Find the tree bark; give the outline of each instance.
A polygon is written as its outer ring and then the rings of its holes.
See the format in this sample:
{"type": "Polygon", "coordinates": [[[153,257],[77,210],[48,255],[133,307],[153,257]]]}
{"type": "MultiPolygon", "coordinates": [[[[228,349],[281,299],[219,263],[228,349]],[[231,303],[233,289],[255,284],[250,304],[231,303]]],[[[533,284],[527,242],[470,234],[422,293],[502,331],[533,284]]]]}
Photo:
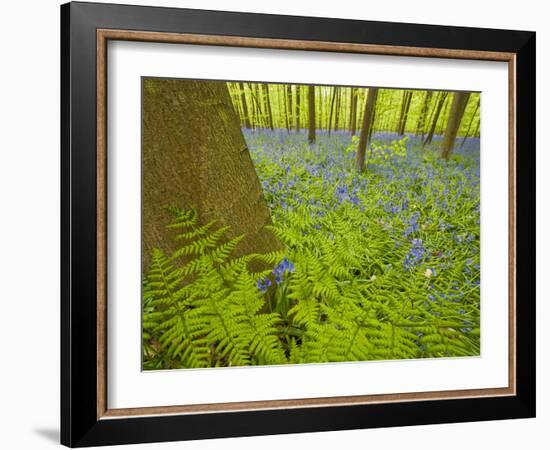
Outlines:
{"type": "Polygon", "coordinates": [[[364,168],[366,149],[367,144],[375,108],[376,100],[378,92],[378,88],[369,88],[364,111],[359,143],[356,158],[356,167],[358,172],[362,173],[364,168]]]}
{"type": "Polygon", "coordinates": [[[374,130],[376,119],[377,111],[376,106],[373,111],[369,128],[367,139],[367,143],[369,143],[371,140],[374,130]]]}
{"type": "Polygon", "coordinates": [[[142,216],[142,262],[144,270],[148,270],[152,248],[159,247],[169,255],[176,249],[173,238],[174,233],[165,227],[173,217],[161,206],[170,205],[197,210],[202,224],[215,220],[218,226],[231,226],[226,236],[230,238],[247,233],[235,251],[236,256],[257,252],[268,252],[282,248],[281,244],[264,226],[271,223],[270,213],[263,196],[262,190],[225,83],[201,81],[155,79],[147,79],[143,81],[142,216]]]}
{"type": "Polygon", "coordinates": [[[405,131],[407,120],[412,97],[412,91],[405,91],[403,96],[403,100],[401,112],[399,122],[398,135],[402,136],[405,131]]]}
{"type": "Polygon", "coordinates": [[[300,100],[301,102],[300,94],[301,86],[297,84],[296,89],[296,93],[295,97],[296,101],[295,106],[295,128],[296,132],[300,132],[300,100]]]}
{"type": "Polygon", "coordinates": [[[269,89],[268,84],[263,84],[264,96],[266,104],[267,115],[268,115],[269,126],[272,131],[274,130],[273,115],[272,111],[271,104],[269,89]]]}
{"type": "Polygon", "coordinates": [[[289,133],[293,126],[292,115],[292,85],[288,84],[286,87],[286,98],[287,104],[286,106],[287,110],[286,115],[287,113],[287,128],[289,133]]]}
{"type": "Polygon", "coordinates": [[[286,128],[289,133],[290,129],[289,110],[288,85],[285,89],[285,86],[282,86],[283,94],[284,114],[285,115],[284,119],[286,128]]]}
{"type": "Polygon", "coordinates": [[[244,118],[244,127],[248,129],[252,128],[251,127],[250,119],[248,111],[248,107],[247,107],[245,90],[244,85],[243,83],[239,83],[239,86],[241,94],[242,109],[244,118]]]}
{"type": "Polygon", "coordinates": [[[337,88],[336,94],[336,98],[335,113],[334,128],[333,126],[334,131],[338,131],[339,127],[339,123],[341,102],[341,90],[337,88]]]}
{"type": "Polygon", "coordinates": [[[335,86],[333,89],[332,99],[331,102],[330,111],[328,119],[328,127],[327,125],[328,130],[328,134],[330,137],[332,125],[332,121],[336,97],[337,89],[335,86]]]}
{"type": "Polygon", "coordinates": [[[441,154],[442,158],[448,160],[451,155],[454,148],[456,138],[467,103],[470,96],[470,92],[454,92],[453,98],[445,132],[441,148],[441,154]]]}
{"type": "Polygon", "coordinates": [[[432,141],[438,119],[444,104],[447,97],[447,92],[441,92],[437,101],[429,132],[424,142],[424,146],[430,144],[432,141]]]}
{"type": "Polygon", "coordinates": [[[355,88],[351,88],[351,103],[350,110],[351,108],[350,115],[350,126],[351,134],[353,137],[356,133],[357,115],[357,92],[355,88]]]}
{"type": "Polygon", "coordinates": [[[255,111],[255,124],[254,128],[264,127],[263,114],[259,97],[259,86],[256,84],[250,84],[249,89],[252,98],[255,111]]]}
{"type": "Polygon", "coordinates": [[[432,91],[426,91],[425,96],[422,108],[420,112],[419,118],[417,123],[416,136],[420,136],[424,137],[425,131],[426,118],[428,110],[429,104],[433,95],[432,91]]]}
{"type": "Polygon", "coordinates": [[[308,88],[308,107],[309,121],[308,140],[310,144],[314,144],[316,140],[316,135],[315,112],[315,90],[314,86],[309,85],[308,88]]]}
{"type": "Polygon", "coordinates": [[[450,105],[452,102],[452,98],[451,101],[446,101],[444,105],[440,115],[440,119],[441,119],[437,125],[436,128],[435,134],[440,135],[444,133],[448,120],[450,116],[450,105]]]}
{"type": "Polygon", "coordinates": [[[480,106],[480,97],[478,97],[478,100],[476,104],[476,107],[472,115],[466,132],[461,143],[461,147],[463,147],[466,140],[469,136],[471,129],[473,123],[478,110],[480,106]]]}
{"type": "Polygon", "coordinates": [[[480,121],[481,120],[477,121],[476,129],[475,130],[472,136],[476,137],[480,137],[480,121]]]}

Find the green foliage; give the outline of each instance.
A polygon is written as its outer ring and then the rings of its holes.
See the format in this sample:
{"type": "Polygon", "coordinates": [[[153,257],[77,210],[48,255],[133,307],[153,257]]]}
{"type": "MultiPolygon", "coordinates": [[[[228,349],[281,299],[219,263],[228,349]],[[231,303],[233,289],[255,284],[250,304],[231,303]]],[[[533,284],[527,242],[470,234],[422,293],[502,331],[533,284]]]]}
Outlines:
{"type": "MultiPolygon", "coordinates": [[[[270,132],[247,132],[247,138],[274,222],[272,229],[286,245],[286,256],[295,263],[296,270],[288,281],[287,294],[291,301],[290,319],[306,334],[292,346],[292,361],[311,361],[323,356],[329,360],[341,360],[342,355],[331,349],[347,333],[360,339],[365,337],[371,345],[355,352],[369,359],[390,359],[479,355],[480,292],[479,207],[479,153],[474,141],[445,163],[434,152],[424,149],[418,138],[381,134],[374,135],[367,156],[368,171],[358,175],[354,169],[356,141],[348,135],[320,135],[316,146],[309,146],[304,136],[280,133],[274,138],[270,132]],[[330,325],[340,319],[335,337],[330,325]],[[310,351],[315,344],[319,345],[317,356],[313,357],[310,351]]],[[[347,354],[344,358],[359,359],[347,354]]]]}
{"type": "MultiPolygon", "coordinates": [[[[476,307],[473,303],[467,316],[457,311],[465,305],[451,302],[426,302],[427,285],[443,290],[449,288],[449,279],[434,277],[424,268],[411,272],[404,280],[402,271],[388,263],[391,254],[397,252],[406,257],[406,248],[394,250],[394,241],[389,238],[380,239],[387,225],[350,204],[342,204],[335,213],[318,217],[314,206],[301,205],[280,215],[271,230],[286,244],[287,257],[277,252],[265,255],[253,254],[237,258],[230,256],[243,236],[227,239],[227,227],[216,228],[214,221],[201,226],[196,211],[169,208],[175,219],[167,226],[175,232],[174,240],[181,246],[169,257],[159,249],[153,250],[150,269],[143,283],[143,369],[156,369],[311,363],[472,355],[479,353],[479,327],[465,333],[463,322],[466,316],[471,323],[476,323],[476,307]],[[259,261],[271,267],[259,273],[250,269],[251,261],[259,261]]],[[[450,279],[462,277],[461,267],[455,267],[450,279]]]]}
{"type": "Polygon", "coordinates": [[[278,314],[265,311],[265,302],[261,292],[256,287],[256,278],[267,273],[253,273],[247,267],[252,260],[271,262],[280,258],[281,254],[251,255],[239,258],[231,258],[232,253],[243,236],[223,240],[229,228],[223,227],[213,230],[214,223],[199,226],[196,212],[169,207],[175,218],[168,228],[178,231],[174,239],[183,245],[168,258],[160,249],[153,250],[151,268],[144,281],[143,294],[143,364],[145,369],[162,369],[166,368],[232,366],[256,364],[277,364],[285,362],[283,347],[277,336],[279,318],[278,314]]]}
{"type": "MultiPolygon", "coordinates": [[[[268,128],[273,125],[275,129],[294,129],[296,122],[299,128],[307,128],[309,118],[306,98],[308,86],[302,85],[251,83],[238,83],[228,82],[227,85],[236,111],[241,119],[241,126],[248,128],[268,128]]],[[[404,132],[425,135],[428,130],[438,102],[438,97],[443,91],[432,91],[393,89],[380,88],[377,97],[373,127],[374,132],[392,132],[397,130],[403,102],[407,97],[403,93],[412,92],[410,103],[404,125],[404,132]]],[[[314,86],[316,126],[316,130],[351,130],[352,90],[357,98],[356,131],[360,128],[361,116],[368,93],[368,88],[356,87],[314,86]],[[333,104],[335,89],[338,93],[338,101],[333,104]]],[[[479,128],[480,118],[479,109],[480,93],[472,92],[457,136],[479,136],[479,128]]],[[[446,102],[436,123],[436,134],[441,134],[448,121],[452,96],[447,96],[446,102]]]]}

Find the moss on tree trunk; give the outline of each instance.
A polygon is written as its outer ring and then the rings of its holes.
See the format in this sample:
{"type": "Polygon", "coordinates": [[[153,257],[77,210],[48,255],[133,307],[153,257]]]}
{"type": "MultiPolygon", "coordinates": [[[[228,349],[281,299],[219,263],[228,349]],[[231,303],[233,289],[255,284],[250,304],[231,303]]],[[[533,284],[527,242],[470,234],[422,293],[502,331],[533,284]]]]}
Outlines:
{"type": "Polygon", "coordinates": [[[228,238],[246,233],[246,238],[237,246],[236,255],[258,252],[269,252],[283,247],[272,233],[262,227],[271,223],[270,213],[263,196],[262,190],[225,83],[183,80],[145,79],[143,83],[143,137],[142,236],[143,248],[142,261],[144,270],[148,269],[151,250],[157,246],[169,254],[175,249],[172,232],[165,227],[171,219],[169,213],[161,208],[165,205],[173,205],[188,209],[196,209],[203,224],[215,219],[218,225],[227,225],[231,227],[228,238]]]}

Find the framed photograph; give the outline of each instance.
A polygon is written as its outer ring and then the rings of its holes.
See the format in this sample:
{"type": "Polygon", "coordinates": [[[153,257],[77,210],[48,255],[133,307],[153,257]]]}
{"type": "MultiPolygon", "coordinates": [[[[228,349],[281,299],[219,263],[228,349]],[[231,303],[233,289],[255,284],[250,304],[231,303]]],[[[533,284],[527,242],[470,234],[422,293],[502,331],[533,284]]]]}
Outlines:
{"type": "Polygon", "coordinates": [[[62,275],[61,322],[61,442],[70,447],[535,417],[535,32],[84,3],[61,6],[62,275]]]}

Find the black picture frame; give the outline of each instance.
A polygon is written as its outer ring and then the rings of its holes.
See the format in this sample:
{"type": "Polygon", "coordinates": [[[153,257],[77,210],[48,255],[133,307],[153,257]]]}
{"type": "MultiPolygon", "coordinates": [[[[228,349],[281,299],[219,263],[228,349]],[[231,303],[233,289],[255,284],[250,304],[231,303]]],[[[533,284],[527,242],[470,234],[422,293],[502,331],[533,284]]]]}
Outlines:
{"type": "Polygon", "coordinates": [[[73,2],[61,5],[61,444],[73,447],[321,431],[535,417],[535,77],[535,32],[288,16],[73,2]],[[276,409],[116,418],[97,418],[98,395],[97,270],[97,112],[96,58],[98,29],[129,30],[292,40],[511,53],[515,54],[515,117],[516,261],[516,334],[515,395],[488,397],[276,409]]]}

